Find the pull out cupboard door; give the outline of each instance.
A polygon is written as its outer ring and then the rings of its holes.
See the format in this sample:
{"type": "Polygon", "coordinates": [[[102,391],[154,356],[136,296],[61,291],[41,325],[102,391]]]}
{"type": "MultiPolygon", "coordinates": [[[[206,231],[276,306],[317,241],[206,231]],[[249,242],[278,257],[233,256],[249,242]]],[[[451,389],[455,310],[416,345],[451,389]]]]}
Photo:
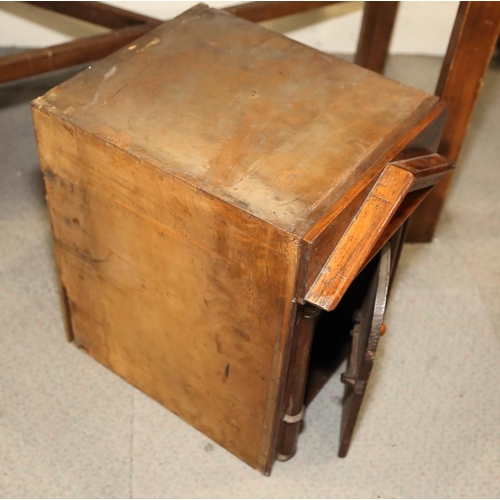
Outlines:
{"type": "Polygon", "coordinates": [[[347,453],[372,368],[381,331],[391,278],[399,253],[406,220],[438,181],[454,167],[447,160],[438,154],[422,152],[422,154],[410,159],[391,162],[383,169],[346,229],[336,243],[332,251],[303,298],[306,302],[328,312],[334,311],[357,276],[365,269],[371,273],[364,286],[361,308],[354,314],[354,327],[352,331],[352,347],[347,370],[342,376],[342,381],[346,386],[340,440],[339,456],[344,457],[347,453]]]}
{"type": "Polygon", "coordinates": [[[389,242],[381,250],[378,263],[375,268],[366,291],[365,297],[360,310],[356,311],[354,318],[354,326],[352,332],[352,346],[347,368],[341,377],[341,381],[346,385],[343,407],[339,453],[339,457],[345,457],[347,453],[372,369],[383,324],[383,320],[386,307],[391,271],[391,246],[389,242]]]}

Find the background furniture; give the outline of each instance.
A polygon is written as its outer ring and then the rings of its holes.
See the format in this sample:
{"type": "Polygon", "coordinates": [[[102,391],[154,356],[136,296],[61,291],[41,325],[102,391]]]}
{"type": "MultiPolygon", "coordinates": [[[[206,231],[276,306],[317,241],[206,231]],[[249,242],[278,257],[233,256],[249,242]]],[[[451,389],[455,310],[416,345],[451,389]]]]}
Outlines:
{"type": "MultiPolygon", "coordinates": [[[[450,104],[449,114],[440,146],[439,152],[455,163],[458,159],[461,147],[499,34],[500,24],[500,2],[480,2],[460,2],[453,30],[435,93],[450,104]]],[[[398,2],[366,2],[361,32],[355,62],[366,68],[382,73],[384,68],[397,10],[398,2]]],[[[409,227],[408,240],[415,242],[429,242],[433,238],[451,181],[452,173],[439,184],[413,216],[409,227]]]]}
{"type": "MultiPolygon", "coordinates": [[[[449,45],[435,93],[450,104],[449,116],[439,152],[456,163],[500,30],[500,2],[461,2],[457,14],[449,45]]],[[[29,51],[0,59],[0,83],[92,61],[107,55],[142,35],[162,21],[97,2],[26,2],[34,5],[113,29],[111,33],[87,38],[43,49],[29,51]]],[[[377,72],[383,72],[399,2],[366,2],[358,48],[355,61],[362,66],[377,72]]],[[[408,230],[408,241],[419,242],[429,242],[433,238],[451,181],[451,173],[439,185],[413,216],[408,230]]],[[[319,8],[337,2],[251,2],[224,9],[240,17],[257,22],[319,8]]]]}

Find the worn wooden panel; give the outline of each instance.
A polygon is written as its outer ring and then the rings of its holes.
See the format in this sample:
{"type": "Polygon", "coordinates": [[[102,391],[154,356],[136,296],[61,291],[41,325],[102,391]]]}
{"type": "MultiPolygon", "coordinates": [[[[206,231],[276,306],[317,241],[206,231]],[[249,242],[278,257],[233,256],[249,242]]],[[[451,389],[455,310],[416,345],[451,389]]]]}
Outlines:
{"type": "Polygon", "coordinates": [[[34,118],[41,162],[45,180],[61,279],[68,300],[70,321],[75,342],[98,360],[253,466],[267,472],[273,459],[284,360],[287,354],[299,246],[290,236],[202,192],[149,163],[135,159],[125,152],[66,122],[34,104],[34,118]]]}
{"type": "Polygon", "coordinates": [[[299,413],[303,398],[311,328],[300,332],[296,301],[304,301],[305,286],[315,281],[336,248],[342,249],[344,281],[333,293],[328,283],[318,287],[313,302],[330,309],[356,275],[409,188],[420,174],[419,165],[394,165],[381,172],[391,160],[408,160],[422,143],[437,142],[425,130],[439,121],[444,109],[438,99],[292,41],[287,38],[223,12],[198,6],[48,92],[33,103],[39,151],[46,184],[69,337],[103,363],[254,467],[268,473],[277,453],[292,454],[299,425],[279,426],[286,412],[299,413]],[[363,240],[358,247],[348,240],[355,228],[357,241],[363,240]],[[377,196],[393,204],[388,210],[377,196]]]}
{"type": "Polygon", "coordinates": [[[164,169],[262,219],[299,236],[312,227],[367,169],[436,104],[436,98],[295,42],[283,36],[226,13],[200,6],[157,28],[137,41],[49,92],[44,99],[45,104],[64,111],[67,120],[133,153],[138,158],[157,160],[164,169]]]}

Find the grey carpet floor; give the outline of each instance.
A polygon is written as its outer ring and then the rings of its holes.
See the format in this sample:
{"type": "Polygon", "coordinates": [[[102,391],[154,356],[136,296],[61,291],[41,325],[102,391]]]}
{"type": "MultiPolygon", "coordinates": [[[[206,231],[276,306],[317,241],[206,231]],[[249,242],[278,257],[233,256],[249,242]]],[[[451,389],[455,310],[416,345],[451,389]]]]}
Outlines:
{"type": "MultiPolygon", "coordinates": [[[[0,497],[12,497],[490,497],[500,497],[500,113],[500,65],[497,59],[490,69],[464,148],[455,181],[435,240],[431,245],[406,245],[387,318],[388,332],[383,340],[359,426],[347,459],[335,456],[340,422],[341,385],[336,375],[309,408],[296,457],[287,463],[277,463],[270,478],[260,475],[194,429],[65,341],[48,218],[28,102],[68,73],[0,87],[0,497]]],[[[431,57],[391,57],[388,75],[431,92],[438,75],[440,61],[431,57]]]]}

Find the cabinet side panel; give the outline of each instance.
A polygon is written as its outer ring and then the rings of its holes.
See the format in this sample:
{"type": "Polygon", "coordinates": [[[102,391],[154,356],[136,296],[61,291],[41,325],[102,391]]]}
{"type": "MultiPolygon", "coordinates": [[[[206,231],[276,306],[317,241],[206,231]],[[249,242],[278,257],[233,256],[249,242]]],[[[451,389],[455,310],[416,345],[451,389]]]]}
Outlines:
{"type": "Polygon", "coordinates": [[[288,336],[299,248],[289,236],[134,157],[129,153],[101,141],[39,108],[33,108],[34,119],[52,224],[54,240],[62,285],[66,291],[75,343],[99,361],[254,467],[267,472],[272,461],[278,406],[288,345],[288,336]]]}

